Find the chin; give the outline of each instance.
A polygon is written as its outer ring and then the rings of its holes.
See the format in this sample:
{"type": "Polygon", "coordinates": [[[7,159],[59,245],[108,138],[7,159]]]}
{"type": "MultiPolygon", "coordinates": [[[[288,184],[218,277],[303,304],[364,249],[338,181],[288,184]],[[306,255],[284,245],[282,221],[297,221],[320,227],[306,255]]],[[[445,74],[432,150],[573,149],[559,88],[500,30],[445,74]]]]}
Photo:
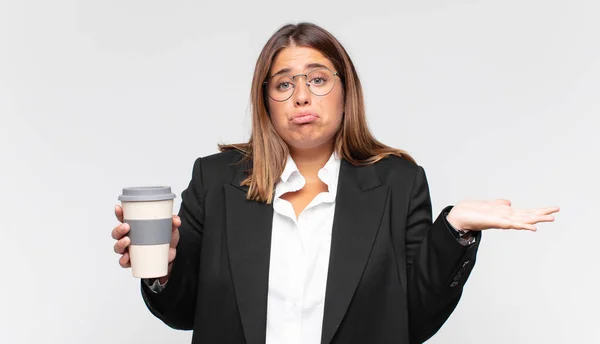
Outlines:
{"type": "Polygon", "coordinates": [[[306,138],[308,139],[301,139],[286,141],[287,145],[291,147],[297,149],[313,149],[321,147],[327,144],[330,140],[319,138],[312,139],[306,138]]]}

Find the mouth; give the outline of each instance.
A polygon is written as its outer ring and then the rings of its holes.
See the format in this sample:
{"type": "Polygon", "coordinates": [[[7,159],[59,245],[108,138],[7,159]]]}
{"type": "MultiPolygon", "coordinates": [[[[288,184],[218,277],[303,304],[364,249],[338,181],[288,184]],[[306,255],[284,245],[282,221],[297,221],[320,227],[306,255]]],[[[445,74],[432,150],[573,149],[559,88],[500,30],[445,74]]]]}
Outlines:
{"type": "Polygon", "coordinates": [[[297,113],[292,117],[291,122],[297,124],[303,124],[312,122],[318,119],[319,117],[317,113],[311,112],[300,112],[302,113],[297,113]]]}

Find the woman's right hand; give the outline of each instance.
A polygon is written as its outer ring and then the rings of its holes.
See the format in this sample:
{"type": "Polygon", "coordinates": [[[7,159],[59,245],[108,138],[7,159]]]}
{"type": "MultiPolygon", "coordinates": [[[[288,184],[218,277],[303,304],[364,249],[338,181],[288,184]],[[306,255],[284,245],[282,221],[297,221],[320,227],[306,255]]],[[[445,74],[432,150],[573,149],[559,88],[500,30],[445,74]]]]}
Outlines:
{"type": "MultiPolygon", "coordinates": [[[[130,240],[128,236],[126,236],[130,229],[129,224],[124,223],[123,214],[123,208],[119,205],[115,205],[115,215],[121,224],[117,225],[112,231],[112,238],[118,241],[114,245],[115,253],[120,254],[119,263],[123,268],[127,268],[131,267],[128,249],[130,244],[130,240]]],[[[178,229],[181,225],[181,220],[178,215],[173,215],[172,226],[172,232],[170,245],[168,263],[169,261],[168,275],[160,278],[160,283],[163,284],[167,281],[171,271],[172,262],[175,258],[176,254],[176,248],[180,239],[178,229]]]]}

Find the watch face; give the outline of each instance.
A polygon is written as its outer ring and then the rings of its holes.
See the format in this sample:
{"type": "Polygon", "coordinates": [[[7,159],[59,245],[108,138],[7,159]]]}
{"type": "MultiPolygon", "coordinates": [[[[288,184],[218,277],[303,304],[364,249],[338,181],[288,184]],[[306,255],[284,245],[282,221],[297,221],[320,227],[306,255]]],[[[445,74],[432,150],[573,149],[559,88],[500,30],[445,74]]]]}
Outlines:
{"type": "Polygon", "coordinates": [[[468,238],[461,238],[460,240],[465,244],[469,245],[475,242],[475,237],[470,237],[468,238]]]}

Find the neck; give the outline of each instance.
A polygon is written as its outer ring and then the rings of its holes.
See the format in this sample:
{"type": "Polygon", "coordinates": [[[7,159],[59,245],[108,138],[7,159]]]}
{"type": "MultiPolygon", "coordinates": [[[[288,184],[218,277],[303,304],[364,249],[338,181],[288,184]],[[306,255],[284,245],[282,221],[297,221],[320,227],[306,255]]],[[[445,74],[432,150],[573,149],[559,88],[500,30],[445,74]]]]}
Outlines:
{"type": "Polygon", "coordinates": [[[301,150],[290,147],[290,154],[301,174],[306,178],[307,182],[314,181],[318,181],[318,172],[327,162],[333,152],[333,145],[324,145],[324,146],[301,150]]]}

